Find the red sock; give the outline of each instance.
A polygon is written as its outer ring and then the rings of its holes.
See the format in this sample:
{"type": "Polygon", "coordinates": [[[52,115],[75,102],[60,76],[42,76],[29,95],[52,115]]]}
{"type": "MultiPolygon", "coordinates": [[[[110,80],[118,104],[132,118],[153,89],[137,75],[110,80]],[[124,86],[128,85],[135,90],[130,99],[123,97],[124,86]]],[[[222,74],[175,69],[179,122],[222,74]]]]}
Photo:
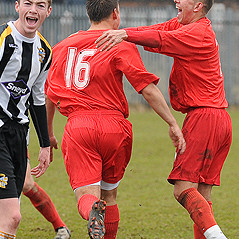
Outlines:
{"type": "Polygon", "coordinates": [[[178,200],[182,205],[189,213],[192,219],[202,232],[204,232],[211,227],[217,224],[212,213],[211,208],[208,203],[202,195],[198,192],[196,188],[189,188],[181,193],[178,200]]]}
{"type": "Polygon", "coordinates": [[[79,198],[81,199],[79,199],[77,204],[78,210],[83,219],[87,220],[88,222],[89,218],[90,212],[95,201],[99,200],[95,195],[89,194],[84,194],[84,195],[79,198]]]}
{"type": "MultiPolygon", "coordinates": [[[[194,238],[197,239],[207,239],[205,237],[197,225],[194,223],[193,228],[194,226],[194,238]]],[[[212,213],[213,215],[212,202],[211,201],[208,201],[208,203],[210,207],[212,213]]]]}
{"type": "Polygon", "coordinates": [[[55,230],[60,227],[67,227],[61,219],[52,201],[45,191],[35,182],[35,190],[34,187],[29,191],[23,194],[29,198],[36,209],[50,222],[51,222],[55,230]]]}
{"type": "Polygon", "coordinates": [[[120,217],[119,216],[119,212],[117,204],[112,206],[107,206],[106,208],[105,221],[104,221],[106,232],[104,238],[105,239],[115,239],[117,234],[120,217]]]}

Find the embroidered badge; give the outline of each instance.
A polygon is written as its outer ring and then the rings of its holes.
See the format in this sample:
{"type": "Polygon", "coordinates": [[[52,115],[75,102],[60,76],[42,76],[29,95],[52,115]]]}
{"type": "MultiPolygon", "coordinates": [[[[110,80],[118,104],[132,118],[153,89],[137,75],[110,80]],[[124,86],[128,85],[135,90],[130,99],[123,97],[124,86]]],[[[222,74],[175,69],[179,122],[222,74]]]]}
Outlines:
{"type": "Polygon", "coordinates": [[[8,183],[8,177],[5,176],[5,174],[0,174],[0,188],[6,188],[6,186],[8,183]]]}
{"type": "Polygon", "coordinates": [[[46,54],[44,49],[42,48],[37,49],[39,50],[39,60],[42,64],[44,60],[46,54]]]}

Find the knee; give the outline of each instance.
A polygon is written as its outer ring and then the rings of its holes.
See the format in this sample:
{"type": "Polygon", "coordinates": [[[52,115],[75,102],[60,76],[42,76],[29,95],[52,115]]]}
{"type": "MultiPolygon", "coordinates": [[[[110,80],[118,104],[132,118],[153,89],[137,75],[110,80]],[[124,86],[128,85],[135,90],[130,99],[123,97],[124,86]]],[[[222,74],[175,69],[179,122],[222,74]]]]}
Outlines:
{"type": "Polygon", "coordinates": [[[182,193],[186,190],[185,188],[181,188],[176,186],[175,188],[174,186],[174,190],[173,194],[176,200],[180,203],[181,203],[181,197],[182,193]]]}
{"type": "Polygon", "coordinates": [[[9,226],[13,231],[17,229],[20,223],[21,219],[21,215],[20,211],[16,211],[18,212],[15,212],[10,215],[9,216],[9,223],[8,221],[9,226]]]}
{"type": "Polygon", "coordinates": [[[198,188],[198,184],[196,183],[194,183],[186,181],[176,181],[174,187],[174,193],[173,191],[174,196],[177,201],[181,201],[181,198],[183,194],[183,192],[187,192],[186,191],[193,188],[196,189],[198,188]]]}
{"type": "Polygon", "coordinates": [[[174,190],[173,194],[176,200],[178,201],[181,193],[179,190],[174,189],[174,190]]]}

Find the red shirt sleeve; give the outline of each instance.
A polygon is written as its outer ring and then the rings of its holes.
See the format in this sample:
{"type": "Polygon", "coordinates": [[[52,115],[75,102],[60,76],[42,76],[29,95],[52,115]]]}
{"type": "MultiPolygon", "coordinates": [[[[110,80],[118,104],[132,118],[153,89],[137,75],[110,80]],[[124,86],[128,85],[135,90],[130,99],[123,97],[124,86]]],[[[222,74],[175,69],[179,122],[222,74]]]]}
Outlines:
{"type": "Polygon", "coordinates": [[[186,57],[194,54],[198,51],[199,51],[202,45],[204,34],[200,34],[200,32],[205,32],[206,28],[205,25],[201,25],[197,23],[191,23],[193,24],[185,25],[185,26],[173,31],[160,31],[161,43],[160,53],[170,56],[176,56],[180,57],[181,56],[186,57]]]}
{"type": "Polygon", "coordinates": [[[159,31],[155,30],[136,31],[131,30],[126,30],[128,36],[129,37],[125,40],[142,46],[144,46],[152,48],[159,48],[160,46],[161,39],[159,33],[159,31]]]}
{"type": "Polygon", "coordinates": [[[147,71],[143,63],[137,48],[134,44],[125,42],[122,42],[122,43],[118,45],[118,51],[116,55],[115,53],[115,64],[117,69],[121,72],[123,72],[130,83],[138,93],[141,93],[142,89],[143,89],[148,85],[151,83],[157,84],[159,80],[159,77],[154,74],[147,71]]]}
{"type": "Polygon", "coordinates": [[[166,22],[153,25],[134,28],[127,28],[125,29],[127,33],[128,37],[126,41],[128,41],[145,47],[145,51],[146,50],[159,53],[161,48],[161,33],[164,32],[167,34],[168,32],[172,33],[172,31],[174,31],[182,27],[183,25],[179,23],[178,22],[177,18],[174,18],[166,22]]]}
{"type": "MultiPolygon", "coordinates": [[[[158,30],[158,36],[159,34],[158,40],[159,42],[158,47],[153,47],[145,46],[144,49],[148,51],[153,52],[164,54],[173,57],[187,57],[192,55],[196,52],[200,50],[201,50],[202,43],[204,39],[204,33],[208,27],[204,24],[200,24],[200,21],[194,23],[182,26],[177,29],[169,31],[162,30],[158,30]]],[[[205,41],[204,44],[206,44],[205,41]]],[[[149,34],[151,33],[146,33],[149,34]]]]}

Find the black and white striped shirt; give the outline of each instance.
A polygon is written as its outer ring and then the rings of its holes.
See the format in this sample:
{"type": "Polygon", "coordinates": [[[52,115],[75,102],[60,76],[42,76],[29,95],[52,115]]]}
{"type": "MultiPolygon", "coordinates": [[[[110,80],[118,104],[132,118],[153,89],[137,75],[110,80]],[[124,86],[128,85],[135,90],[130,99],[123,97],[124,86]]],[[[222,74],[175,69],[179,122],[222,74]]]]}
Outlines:
{"type": "Polygon", "coordinates": [[[52,51],[47,41],[43,38],[39,32],[37,32],[34,38],[27,38],[20,34],[15,27],[13,22],[9,22],[5,25],[0,27],[0,103],[0,128],[9,118],[18,122],[21,124],[25,124],[29,122],[28,112],[29,104],[29,100],[35,106],[41,106],[45,104],[45,99],[44,86],[48,71],[51,63],[52,51]]]}

